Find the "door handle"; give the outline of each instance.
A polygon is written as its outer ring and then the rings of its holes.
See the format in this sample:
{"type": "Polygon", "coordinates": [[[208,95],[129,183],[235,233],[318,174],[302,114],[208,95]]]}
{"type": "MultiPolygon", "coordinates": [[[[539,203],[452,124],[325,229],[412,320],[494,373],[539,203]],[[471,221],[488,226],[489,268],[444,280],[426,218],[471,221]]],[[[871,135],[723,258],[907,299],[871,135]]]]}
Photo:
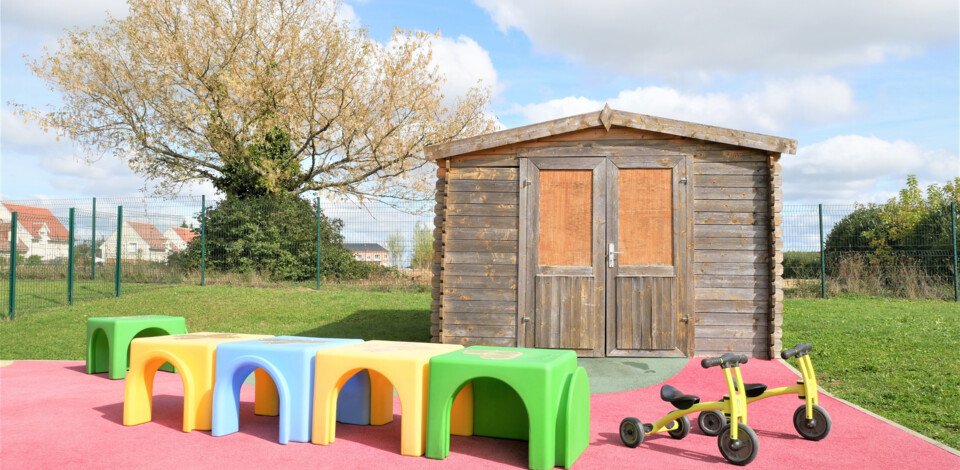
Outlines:
{"type": "Polygon", "coordinates": [[[615,250],[615,244],[611,243],[610,242],[608,252],[608,267],[612,268],[615,267],[616,259],[616,254],[619,254],[620,252],[615,250]]]}

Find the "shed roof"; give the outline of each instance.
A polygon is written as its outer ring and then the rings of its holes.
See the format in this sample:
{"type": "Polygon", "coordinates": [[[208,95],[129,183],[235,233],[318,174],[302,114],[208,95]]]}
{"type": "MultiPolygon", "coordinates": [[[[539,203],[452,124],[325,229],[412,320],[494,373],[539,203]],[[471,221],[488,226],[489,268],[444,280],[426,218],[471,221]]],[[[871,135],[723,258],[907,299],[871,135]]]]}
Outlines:
{"type": "Polygon", "coordinates": [[[649,131],[767,151],[792,154],[796,152],[797,140],[761,134],[629,112],[617,110],[605,106],[602,110],[529,125],[439,144],[431,145],[426,148],[426,155],[430,161],[546,137],[602,126],[608,130],[613,126],[617,126],[649,131]]]}

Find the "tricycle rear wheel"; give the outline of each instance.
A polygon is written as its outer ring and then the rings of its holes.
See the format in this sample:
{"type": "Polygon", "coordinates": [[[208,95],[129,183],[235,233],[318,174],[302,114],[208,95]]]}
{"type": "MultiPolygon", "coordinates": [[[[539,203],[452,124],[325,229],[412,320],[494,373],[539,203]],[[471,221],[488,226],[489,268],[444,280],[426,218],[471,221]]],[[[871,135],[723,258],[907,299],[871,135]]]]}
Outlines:
{"type": "Polygon", "coordinates": [[[727,420],[725,416],[722,412],[715,410],[709,410],[700,413],[698,417],[698,425],[702,433],[708,436],[717,436],[722,428],[727,424],[727,420]]]}
{"type": "Polygon", "coordinates": [[[619,432],[621,440],[625,446],[632,448],[639,446],[644,441],[644,428],[641,422],[637,418],[631,417],[627,417],[622,420],[620,424],[619,432]]]}

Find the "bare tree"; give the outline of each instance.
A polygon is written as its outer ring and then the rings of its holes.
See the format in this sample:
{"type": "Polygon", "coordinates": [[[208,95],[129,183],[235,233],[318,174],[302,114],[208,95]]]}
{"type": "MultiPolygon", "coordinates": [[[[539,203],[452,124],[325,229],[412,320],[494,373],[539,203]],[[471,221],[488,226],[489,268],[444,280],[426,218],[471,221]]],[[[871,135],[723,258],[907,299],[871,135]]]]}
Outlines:
{"type": "Polygon", "coordinates": [[[479,85],[449,109],[443,107],[440,88],[443,78],[431,64],[430,34],[396,31],[388,44],[381,44],[336,15],[339,4],[331,0],[129,0],[129,15],[86,30],[74,30],[61,37],[57,46],[29,64],[35,74],[64,97],[60,106],[42,110],[14,105],[19,113],[80,143],[90,161],[110,152],[128,161],[131,169],[158,183],[159,192],[172,192],[188,181],[208,180],[227,195],[301,194],[311,190],[368,197],[418,199],[429,198],[431,173],[421,151],[425,145],[489,131],[493,125],[483,112],[490,94],[479,85]]]}

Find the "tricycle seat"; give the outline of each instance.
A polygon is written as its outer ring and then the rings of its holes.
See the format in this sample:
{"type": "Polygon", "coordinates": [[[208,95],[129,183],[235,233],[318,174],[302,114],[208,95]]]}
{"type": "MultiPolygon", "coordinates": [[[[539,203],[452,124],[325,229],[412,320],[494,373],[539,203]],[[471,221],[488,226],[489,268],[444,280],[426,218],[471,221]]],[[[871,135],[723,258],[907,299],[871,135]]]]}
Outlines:
{"type": "Polygon", "coordinates": [[[671,385],[664,385],[661,389],[660,394],[663,401],[669,402],[678,409],[685,410],[700,402],[700,398],[697,396],[685,394],[671,385]]]}

